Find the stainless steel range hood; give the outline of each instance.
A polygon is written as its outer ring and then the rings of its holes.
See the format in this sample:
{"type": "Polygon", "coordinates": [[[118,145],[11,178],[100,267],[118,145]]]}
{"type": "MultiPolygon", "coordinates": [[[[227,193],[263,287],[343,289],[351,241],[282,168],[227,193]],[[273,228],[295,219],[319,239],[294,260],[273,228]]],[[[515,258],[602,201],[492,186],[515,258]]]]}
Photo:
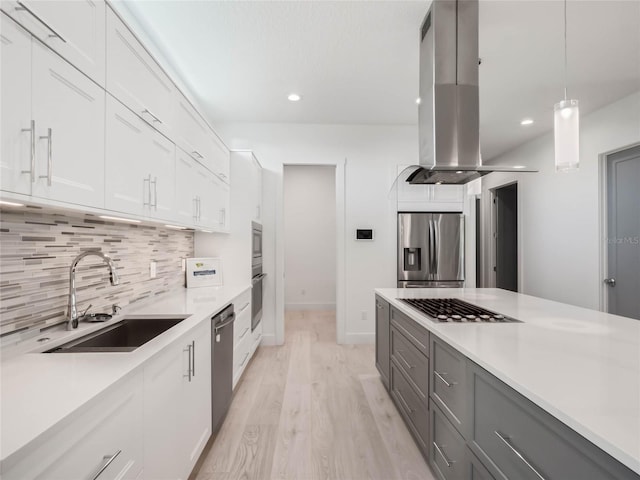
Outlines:
{"type": "Polygon", "coordinates": [[[480,157],[479,121],[478,54],[478,0],[433,0],[431,7],[425,18],[421,30],[420,64],[419,147],[419,166],[407,179],[408,183],[431,184],[463,184],[494,171],[518,172],[531,171],[523,167],[483,166],[480,157]]]}

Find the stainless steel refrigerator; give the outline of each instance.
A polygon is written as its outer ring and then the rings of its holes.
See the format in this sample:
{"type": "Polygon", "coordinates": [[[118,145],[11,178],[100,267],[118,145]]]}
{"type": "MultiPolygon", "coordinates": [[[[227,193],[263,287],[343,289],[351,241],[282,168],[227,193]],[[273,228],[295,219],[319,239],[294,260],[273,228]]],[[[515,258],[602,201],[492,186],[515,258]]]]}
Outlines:
{"type": "Polygon", "coordinates": [[[464,283],[464,216],[458,213],[398,213],[398,287],[462,287],[464,283]]]}

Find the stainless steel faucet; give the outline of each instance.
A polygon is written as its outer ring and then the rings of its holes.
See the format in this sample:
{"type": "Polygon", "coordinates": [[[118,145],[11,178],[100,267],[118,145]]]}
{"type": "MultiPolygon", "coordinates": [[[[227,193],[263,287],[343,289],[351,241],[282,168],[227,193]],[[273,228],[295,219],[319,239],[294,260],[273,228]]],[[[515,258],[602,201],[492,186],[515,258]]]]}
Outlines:
{"type": "Polygon", "coordinates": [[[76,304],[76,296],[75,275],[76,267],[80,260],[87,256],[94,255],[103,259],[108,266],[110,273],[110,281],[111,285],[115,286],[119,284],[119,279],[117,274],[115,265],[109,256],[97,250],[90,250],[79,254],[73,261],[70,268],[69,299],[68,300],[68,313],[67,330],[72,330],[78,327],[78,316],[76,304]]]}

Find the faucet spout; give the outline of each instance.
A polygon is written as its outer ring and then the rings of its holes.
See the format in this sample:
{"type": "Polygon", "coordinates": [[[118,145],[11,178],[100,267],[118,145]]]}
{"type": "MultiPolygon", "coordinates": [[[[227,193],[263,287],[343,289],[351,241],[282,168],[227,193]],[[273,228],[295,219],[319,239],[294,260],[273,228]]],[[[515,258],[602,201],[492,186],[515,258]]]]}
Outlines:
{"type": "Polygon", "coordinates": [[[119,279],[115,265],[111,257],[98,250],[91,250],[80,253],[73,261],[70,268],[69,287],[68,310],[67,330],[72,330],[78,327],[78,315],[76,303],[76,295],[75,274],[78,263],[85,257],[93,255],[102,259],[107,265],[109,269],[111,285],[115,286],[119,284],[119,279]]]}

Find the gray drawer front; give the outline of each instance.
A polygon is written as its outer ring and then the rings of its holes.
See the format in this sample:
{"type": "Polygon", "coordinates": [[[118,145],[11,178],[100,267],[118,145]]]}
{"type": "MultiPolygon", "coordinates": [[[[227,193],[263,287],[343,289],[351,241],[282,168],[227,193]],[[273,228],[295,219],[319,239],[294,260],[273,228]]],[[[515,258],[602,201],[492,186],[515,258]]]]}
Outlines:
{"type": "Polygon", "coordinates": [[[414,387],[426,406],[428,399],[428,379],[429,375],[428,358],[421,353],[402,333],[393,326],[391,329],[391,353],[392,357],[407,375],[412,382],[414,387]]]}
{"type": "Polygon", "coordinates": [[[425,456],[428,456],[429,422],[429,416],[427,408],[415,392],[402,372],[397,367],[393,361],[391,364],[391,395],[399,411],[403,417],[414,437],[418,446],[425,456]]]}
{"type": "Polygon", "coordinates": [[[466,461],[465,443],[462,437],[453,426],[437,406],[433,406],[431,411],[432,415],[432,435],[430,447],[430,460],[432,468],[442,480],[465,480],[468,473],[468,467],[466,461]]]}
{"type": "Polygon", "coordinates": [[[559,479],[638,479],[639,477],[614,459],[538,407],[480,368],[470,362],[470,382],[473,393],[471,440],[470,444],[472,449],[498,479],[540,480],[541,477],[548,480],[559,479]]]}
{"type": "Polygon", "coordinates": [[[436,337],[432,334],[431,345],[431,376],[430,380],[431,396],[434,401],[459,431],[465,435],[467,409],[466,404],[466,358],[436,337]]]}
{"type": "Polygon", "coordinates": [[[393,307],[391,307],[391,318],[392,324],[402,332],[416,347],[420,351],[427,356],[429,355],[429,332],[413,320],[393,307]]]}
{"type": "Polygon", "coordinates": [[[469,469],[469,473],[466,478],[470,480],[496,480],[487,469],[480,461],[472,452],[467,446],[466,450],[467,460],[467,465],[469,469]]]}

